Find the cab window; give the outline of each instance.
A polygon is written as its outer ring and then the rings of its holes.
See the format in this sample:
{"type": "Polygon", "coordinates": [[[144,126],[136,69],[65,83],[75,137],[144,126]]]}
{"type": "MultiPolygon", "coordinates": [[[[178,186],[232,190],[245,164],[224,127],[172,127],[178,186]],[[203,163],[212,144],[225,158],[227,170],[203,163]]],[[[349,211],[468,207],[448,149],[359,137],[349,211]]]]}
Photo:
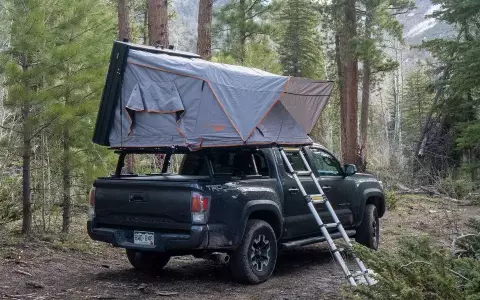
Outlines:
{"type": "MultiPolygon", "coordinates": [[[[307,171],[307,169],[299,153],[297,152],[286,152],[287,159],[288,159],[294,171],[307,171]]],[[[286,165],[285,164],[285,168],[288,173],[288,169],[286,165]]]]}
{"type": "Polygon", "coordinates": [[[326,152],[322,150],[318,149],[312,149],[313,162],[320,176],[324,175],[331,176],[340,175],[342,174],[342,170],[337,160],[333,156],[326,152]]]}

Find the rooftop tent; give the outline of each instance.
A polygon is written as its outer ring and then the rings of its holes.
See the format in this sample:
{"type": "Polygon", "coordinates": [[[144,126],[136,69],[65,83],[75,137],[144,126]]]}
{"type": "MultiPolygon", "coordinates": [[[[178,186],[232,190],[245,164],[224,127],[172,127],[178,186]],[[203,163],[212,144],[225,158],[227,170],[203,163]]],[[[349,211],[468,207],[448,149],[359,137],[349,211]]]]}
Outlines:
{"type": "Polygon", "coordinates": [[[313,143],[308,136],[328,100],[333,87],[333,82],[274,75],[270,73],[251,68],[208,62],[193,54],[140,46],[116,41],[113,48],[109,70],[96,125],[93,142],[115,148],[162,147],[181,146],[197,149],[205,147],[212,147],[242,145],[293,144],[300,145],[313,143]]]}

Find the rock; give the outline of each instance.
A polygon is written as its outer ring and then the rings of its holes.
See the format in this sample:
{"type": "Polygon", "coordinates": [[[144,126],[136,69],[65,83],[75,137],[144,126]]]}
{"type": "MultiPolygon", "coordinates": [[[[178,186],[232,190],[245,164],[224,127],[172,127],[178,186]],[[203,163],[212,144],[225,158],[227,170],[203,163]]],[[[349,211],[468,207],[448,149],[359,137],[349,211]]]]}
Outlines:
{"type": "Polygon", "coordinates": [[[432,214],[437,213],[437,211],[435,210],[429,210],[429,213],[432,214]]]}
{"type": "Polygon", "coordinates": [[[145,292],[146,287],[147,289],[147,284],[143,283],[141,283],[138,287],[137,289],[140,291],[145,292]]]}

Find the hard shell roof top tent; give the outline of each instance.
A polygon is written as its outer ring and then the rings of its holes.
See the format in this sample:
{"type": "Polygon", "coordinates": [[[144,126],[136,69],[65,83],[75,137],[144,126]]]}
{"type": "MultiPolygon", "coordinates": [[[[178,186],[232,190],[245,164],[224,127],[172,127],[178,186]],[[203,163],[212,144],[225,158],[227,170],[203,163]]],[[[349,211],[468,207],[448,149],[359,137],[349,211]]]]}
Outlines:
{"type": "Polygon", "coordinates": [[[108,74],[97,119],[93,142],[119,149],[173,147],[187,147],[193,150],[210,147],[249,145],[305,145],[313,143],[308,136],[328,100],[333,88],[333,82],[275,75],[258,69],[215,63],[203,60],[194,54],[131,44],[123,42],[114,42],[108,74]]]}

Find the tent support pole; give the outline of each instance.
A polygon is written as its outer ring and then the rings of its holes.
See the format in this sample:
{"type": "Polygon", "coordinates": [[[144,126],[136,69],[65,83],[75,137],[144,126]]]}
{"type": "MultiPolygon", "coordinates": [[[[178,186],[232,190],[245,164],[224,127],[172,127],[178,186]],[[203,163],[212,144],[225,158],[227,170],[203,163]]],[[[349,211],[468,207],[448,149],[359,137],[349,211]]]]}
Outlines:
{"type": "Polygon", "coordinates": [[[115,173],[115,177],[120,177],[121,175],[122,168],[124,167],[124,161],[127,154],[128,153],[122,152],[119,154],[119,158],[117,164],[115,173]]]}

